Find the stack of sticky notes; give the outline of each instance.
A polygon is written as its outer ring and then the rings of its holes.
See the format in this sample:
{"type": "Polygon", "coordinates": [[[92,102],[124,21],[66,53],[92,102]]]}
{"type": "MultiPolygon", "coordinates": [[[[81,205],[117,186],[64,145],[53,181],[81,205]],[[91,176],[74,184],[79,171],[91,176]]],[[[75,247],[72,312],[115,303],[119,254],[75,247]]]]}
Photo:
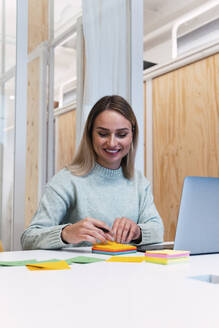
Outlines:
{"type": "Polygon", "coordinates": [[[136,252],[136,247],[131,245],[123,244],[122,244],[115,242],[108,241],[107,243],[100,243],[94,244],[92,248],[92,252],[95,253],[111,255],[119,255],[132,253],[136,252]]]}
{"type": "Polygon", "coordinates": [[[146,251],[145,256],[146,263],[147,262],[157,263],[160,264],[164,264],[179,263],[187,261],[189,258],[190,253],[189,251],[173,250],[168,249],[166,250],[162,250],[146,251]]]}

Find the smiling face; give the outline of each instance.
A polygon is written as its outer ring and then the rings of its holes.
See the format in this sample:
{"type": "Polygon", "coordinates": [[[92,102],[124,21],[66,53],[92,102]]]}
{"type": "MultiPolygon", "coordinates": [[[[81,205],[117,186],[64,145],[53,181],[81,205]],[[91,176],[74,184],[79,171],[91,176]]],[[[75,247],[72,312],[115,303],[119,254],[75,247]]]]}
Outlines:
{"type": "Polygon", "coordinates": [[[129,151],[132,141],[132,126],[130,122],[124,116],[117,112],[113,110],[105,110],[99,114],[96,118],[94,122],[92,133],[92,137],[93,147],[96,154],[96,161],[101,165],[106,168],[113,169],[118,169],[120,166],[123,157],[127,155],[129,151]]]}

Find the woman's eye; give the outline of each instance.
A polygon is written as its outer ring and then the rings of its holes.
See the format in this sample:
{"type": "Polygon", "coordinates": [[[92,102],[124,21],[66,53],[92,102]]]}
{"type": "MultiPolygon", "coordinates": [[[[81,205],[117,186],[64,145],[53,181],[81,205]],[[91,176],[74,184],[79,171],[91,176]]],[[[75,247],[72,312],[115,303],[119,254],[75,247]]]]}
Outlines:
{"type": "Polygon", "coordinates": [[[116,135],[120,138],[123,138],[127,136],[127,133],[123,134],[125,133],[121,134],[116,135]]]}
{"type": "MultiPolygon", "coordinates": [[[[125,138],[127,135],[127,133],[119,133],[115,135],[117,138],[125,138]]],[[[109,134],[107,133],[102,132],[98,132],[98,135],[103,138],[105,138],[109,136],[109,134]]]]}
{"type": "Polygon", "coordinates": [[[107,135],[108,134],[104,133],[99,132],[98,135],[101,137],[106,137],[107,135]]]}

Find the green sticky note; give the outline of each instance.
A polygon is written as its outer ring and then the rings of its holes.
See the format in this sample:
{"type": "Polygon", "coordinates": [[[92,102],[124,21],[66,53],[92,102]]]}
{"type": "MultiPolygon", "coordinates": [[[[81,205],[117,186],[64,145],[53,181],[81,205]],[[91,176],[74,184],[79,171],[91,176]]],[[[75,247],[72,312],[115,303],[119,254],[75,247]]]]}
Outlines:
{"type": "Polygon", "coordinates": [[[82,264],[94,263],[96,262],[105,261],[105,259],[98,258],[92,257],[82,256],[79,256],[72,258],[64,260],[69,264],[75,263],[82,264]]]}
{"type": "Polygon", "coordinates": [[[20,261],[0,261],[0,266],[25,266],[27,264],[32,264],[38,262],[34,259],[30,260],[20,261]]]}
{"type": "Polygon", "coordinates": [[[36,261],[36,263],[49,263],[62,261],[59,259],[48,259],[50,260],[36,261]]]}

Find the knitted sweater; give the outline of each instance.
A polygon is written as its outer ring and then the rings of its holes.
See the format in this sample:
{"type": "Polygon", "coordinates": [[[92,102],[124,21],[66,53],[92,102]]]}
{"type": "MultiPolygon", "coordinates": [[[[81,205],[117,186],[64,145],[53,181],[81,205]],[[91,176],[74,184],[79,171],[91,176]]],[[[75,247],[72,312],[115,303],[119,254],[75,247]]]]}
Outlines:
{"type": "MultiPolygon", "coordinates": [[[[75,223],[87,217],[92,217],[104,221],[108,226],[112,227],[114,220],[121,217],[126,217],[132,220],[138,224],[142,231],[142,243],[162,242],[163,238],[163,226],[162,221],[155,207],[149,181],[139,172],[135,171],[134,178],[129,180],[123,176],[122,168],[111,170],[96,164],[94,168],[88,175],[80,177],[73,175],[68,169],[63,169],[55,175],[47,185],[41,200],[37,211],[33,217],[30,225],[24,232],[21,239],[23,249],[58,249],[69,245],[63,242],[61,238],[61,230],[68,224],[75,223]]],[[[87,246],[92,244],[84,242],[79,244],[70,244],[73,246],[87,246]]]]}

